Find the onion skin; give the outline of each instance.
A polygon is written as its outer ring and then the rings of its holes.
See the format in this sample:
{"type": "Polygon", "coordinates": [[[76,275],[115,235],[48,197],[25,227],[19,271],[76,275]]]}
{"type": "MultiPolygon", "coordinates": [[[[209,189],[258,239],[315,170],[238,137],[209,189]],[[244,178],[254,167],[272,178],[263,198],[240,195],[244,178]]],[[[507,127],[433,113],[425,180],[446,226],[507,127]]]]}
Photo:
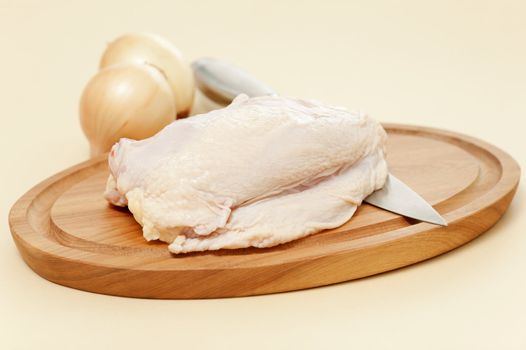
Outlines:
{"type": "Polygon", "coordinates": [[[193,102],[195,87],[193,72],[190,66],[183,58],[179,50],[167,40],[159,36],[148,33],[132,33],[121,36],[109,44],[102,56],[99,67],[102,69],[112,65],[125,62],[146,63],[150,64],[161,70],[166,77],[172,90],[177,108],[177,117],[183,117],[188,116],[193,102]]]}
{"type": "Polygon", "coordinates": [[[100,71],[89,81],[84,90],[80,102],[80,120],[82,128],[91,145],[91,156],[95,156],[110,150],[111,146],[121,138],[142,139],[152,136],[164,127],[175,120],[176,110],[171,89],[163,74],[157,68],[144,64],[135,64],[125,63],[111,66],[100,71]]]}

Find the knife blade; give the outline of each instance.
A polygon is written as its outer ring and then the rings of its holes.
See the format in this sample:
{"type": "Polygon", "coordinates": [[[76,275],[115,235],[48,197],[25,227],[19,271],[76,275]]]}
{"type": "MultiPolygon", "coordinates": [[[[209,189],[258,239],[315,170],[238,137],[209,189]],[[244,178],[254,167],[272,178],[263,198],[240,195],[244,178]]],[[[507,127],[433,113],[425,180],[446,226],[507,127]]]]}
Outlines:
{"type": "Polygon", "coordinates": [[[389,173],[386,181],[383,187],[365,198],[364,201],[375,206],[394,213],[422,221],[444,226],[447,226],[447,221],[424,199],[403,182],[390,173],[389,173]]]}
{"type": "MultiPolygon", "coordinates": [[[[239,93],[244,93],[251,97],[277,94],[272,89],[248,73],[233,65],[222,60],[210,58],[202,58],[193,62],[192,66],[197,85],[206,96],[219,103],[230,103],[239,93]]],[[[439,225],[447,226],[446,220],[426,201],[408,186],[391,174],[389,174],[384,186],[364,199],[364,201],[377,207],[411,218],[439,225]]]]}

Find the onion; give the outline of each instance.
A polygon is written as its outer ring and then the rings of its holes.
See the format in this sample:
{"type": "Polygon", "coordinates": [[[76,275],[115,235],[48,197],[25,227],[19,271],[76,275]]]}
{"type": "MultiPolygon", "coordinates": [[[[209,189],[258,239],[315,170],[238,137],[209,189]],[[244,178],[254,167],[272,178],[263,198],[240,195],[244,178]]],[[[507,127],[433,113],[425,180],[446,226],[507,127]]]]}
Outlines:
{"type": "Polygon", "coordinates": [[[130,62],[143,63],[145,62],[154,66],[161,70],[166,77],[174,96],[178,117],[183,117],[188,115],[192,105],[194,95],[195,87],[193,72],[190,66],[183,58],[179,50],[167,40],[157,35],[146,33],[133,33],[121,36],[109,44],[102,57],[100,63],[100,68],[104,68],[117,63],[130,62]]]}
{"type": "Polygon", "coordinates": [[[146,64],[138,64],[124,63],[109,67],[98,72],[88,83],[83,92],[80,103],[80,119],[82,128],[90,143],[92,156],[107,152],[113,144],[123,137],[135,139],[141,139],[152,136],[175,119],[175,106],[171,89],[163,74],[156,68],[146,64]]]}

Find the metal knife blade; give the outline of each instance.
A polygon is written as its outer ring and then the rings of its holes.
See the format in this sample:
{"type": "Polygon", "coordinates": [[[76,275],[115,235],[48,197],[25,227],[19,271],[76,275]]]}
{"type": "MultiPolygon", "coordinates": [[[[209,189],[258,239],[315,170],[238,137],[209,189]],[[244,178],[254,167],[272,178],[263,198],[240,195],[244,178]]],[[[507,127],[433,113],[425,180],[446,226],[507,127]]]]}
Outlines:
{"type": "MultiPolygon", "coordinates": [[[[192,66],[198,87],[209,98],[220,103],[230,103],[239,93],[244,93],[249,96],[274,95],[275,91],[248,73],[233,65],[222,60],[210,58],[202,58],[193,62],[192,66]]],[[[386,183],[382,189],[376,191],[364,199],[365,202],[400,215],[439,225],[447,226],[447,222],[437,213],[429,203],[401,181],[389,173],[386,183]]]]}
{"type": "Polygon", "coordinates": [[[366,202],[381,208],[404,216],[439,225],[447,226],[447,221],[425,200],[408,186],[392,174],[388,174],[386,182],[382,188],[374,192],[363,200],[366,202]]]}

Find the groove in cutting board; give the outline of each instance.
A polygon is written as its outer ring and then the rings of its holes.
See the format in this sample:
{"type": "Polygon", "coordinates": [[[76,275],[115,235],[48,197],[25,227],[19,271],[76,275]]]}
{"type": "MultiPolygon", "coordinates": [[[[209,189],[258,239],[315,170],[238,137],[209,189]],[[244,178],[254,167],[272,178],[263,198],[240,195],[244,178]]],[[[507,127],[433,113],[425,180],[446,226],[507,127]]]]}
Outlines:
{"type": "Polygon", "coordinates": [[[174,256],[168,252],[166,244],[158,242],[147,242],[142,238],[141,229],[126,209],[117,209],[108,205],[102,195],[108,173],[105,156],[82,163],[49,178],[26,193],[12,208],[9,219],[13,237],[24,260],[36,272],[48,280],[71,287],[99,293],[146,298],[206,298],[265,294],[320,286],[367,276],[412,264],[451,250],[473,239],[491,227],[503,214],[514,195],[520,176],[520,170],[516,162],[504,152],[480,140],[448,131],[404,125],[385,125],[389,135],[388,160],[390,171],[428,200],[450,222],[447,228],[407,219],[365,204],[359,207],[352,219],[343,226],[272,248],[261,249],[253,248],[196,253],[174,256]]]}

